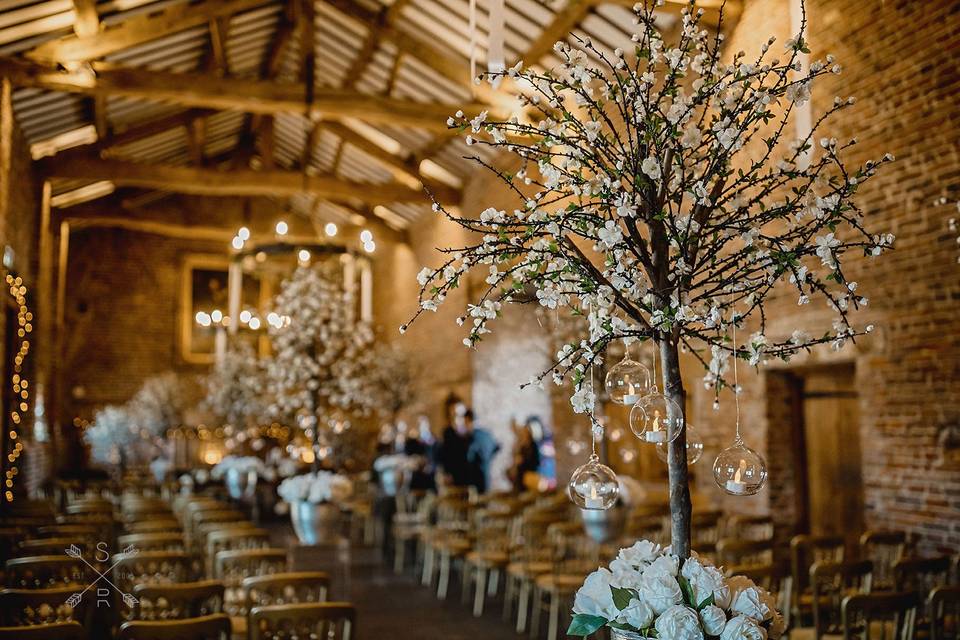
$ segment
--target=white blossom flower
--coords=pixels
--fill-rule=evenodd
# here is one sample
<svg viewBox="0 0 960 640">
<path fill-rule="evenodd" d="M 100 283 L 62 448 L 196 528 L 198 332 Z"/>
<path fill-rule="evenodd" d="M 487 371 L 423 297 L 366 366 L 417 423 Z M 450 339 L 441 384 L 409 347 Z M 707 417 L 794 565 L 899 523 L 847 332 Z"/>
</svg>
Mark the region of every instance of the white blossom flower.
<svg viewBox="0 0 960 640">
<path fill-rule="evenodd" d="M 573 608 L 574 613 L 598 616 L 603 617 L 609 620 L 615 619 L 619 612 L 614 603 L 610 583 L 613 574 L 605 568 L 601 568 L 588 575 L 582 587 L 576 592 Z"/>
<path fill-rule="evenodd" d="M 752 618 L 743 615 L 739 615 L 728 620 L 720 636 L 720 640 L 767 640 L 767 635 L 763 628 L 758 625 Z"/>
<path fill-rule="evenodd" d="M 643 629 L 649 627 L 654 618 L 654 611 L 647 603 L 635 598 L 631 598 L 626 608 L 619 613 L 615 621 L 629 626 L 637 630 Z"/>
<path fill-rule="evenodd" d="M 704 640 L 703 631 L 700 626 L 698 614 L 694 609 L 678 604 L 670 607 L 663 611 L 655 622 L 655 628 L 660 638 L 674 640 Z"/>
<path fill-rule="evenodd" d="M 641 171 L 651 179 L 654 180 L 658 180 L 661 176 L 661 171 L 660 164 L 656 157 L 651 156 L 644 159 L 641 164 Z"/>
<path fill-rule="evenodd" d="M 708 605 L 699 612 L 701 624 L 704 631 L 708 636 L 718 636 L 722 633 L 727 621 L 727 615 L 720 607 L 713 605 Z"/>
</svg>

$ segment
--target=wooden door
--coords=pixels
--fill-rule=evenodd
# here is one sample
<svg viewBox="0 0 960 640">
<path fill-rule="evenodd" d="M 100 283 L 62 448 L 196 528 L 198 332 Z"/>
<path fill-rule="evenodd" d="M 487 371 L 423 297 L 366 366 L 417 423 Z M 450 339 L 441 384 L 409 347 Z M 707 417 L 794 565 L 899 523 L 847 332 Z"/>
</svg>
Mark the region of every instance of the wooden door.
<svg viewBox="0 0 960 640">
<path fill-rule="evenodd" d="M 854 385 L 854 368 L 844 366 L 814 370 L 803 375 L 803 397 L 804 439 L 806 444 L 808 509 L 811 533 L 844 535 L 854 542 L 862 530 L 864 511 L 862 476 L 862 465 L 857 394 Z"/>
</svg>

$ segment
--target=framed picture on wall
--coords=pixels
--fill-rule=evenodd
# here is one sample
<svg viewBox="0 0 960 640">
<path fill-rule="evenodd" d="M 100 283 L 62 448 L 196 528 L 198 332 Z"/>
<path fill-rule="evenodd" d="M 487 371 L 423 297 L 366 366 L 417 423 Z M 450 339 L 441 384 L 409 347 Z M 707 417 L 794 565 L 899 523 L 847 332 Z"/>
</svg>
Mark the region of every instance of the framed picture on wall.
<svg viewBox="0 0 960 640">
<path fill-rule="evenodd" d="M 196 321 L 198 313 L 212 314 L 217 311 L 226 316 L 228 308 L 228 279 L 229 259 L 225 256 L 198 254 L 191 254 L 184 258 L 181 274 L 181 298 L 180 311 L 181 355 L 184 361 L 199 364 L 209 364 L 215 360 L 217 325 L 203 326 Z"/>
</svg>

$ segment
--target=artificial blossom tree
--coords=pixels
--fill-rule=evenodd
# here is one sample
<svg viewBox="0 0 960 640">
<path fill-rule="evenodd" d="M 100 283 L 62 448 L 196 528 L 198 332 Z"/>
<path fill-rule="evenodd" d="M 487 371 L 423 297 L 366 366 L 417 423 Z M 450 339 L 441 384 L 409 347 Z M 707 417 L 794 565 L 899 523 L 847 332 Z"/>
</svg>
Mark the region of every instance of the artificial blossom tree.
<svg viewBox="0 0 960 640">
<path fill-rule="evenodd" d="M 321 265 L 299 267 L 284 283 L 274 302 L 273 312 L 279 318 L 268 326 L 274 354 L 266 363 L 273 413 L 279 417 L 305 418 L 313 433 L 314 471 L 320 467 L 321 423 L 334 411 L 367 411 L 371 402 L 368 387 L 370 356 L 373 335 L 370 326 L 359 319 L 353 294 L 347 290 Z"/>
<path fill-rule="evenodd" d="M 435 309 L 475 266 L 487 270 L 487 286 L 458 321 L 470 327 L 464 343 L 476 345 L 504 304 L 535 296 L 541 306 L 585 315 L 588 327 L 583 337 L 561 348 L 551 369 L 532 382 L 538 383 L 551 374 L 558 382 L 569 376 L 573 383 L 572 407 L 579 413 L 592 413 L 596 397 L 590 372 L 612 341 L 654 341 L 660 360 L 670 422 L 685 424 L 680 352 L 688 349 L 706 370 L 705 383 L 719 392 L 726 385 L 731 355 L 755 365 L 824 343 L 839 347 L 863 331 L 852 324 L 849 312 L 868 303 L 841 267 L 850 254 L 878 255 L 892 244 L 892 235 L 871 233 L 853 195 L 890 155 L 852 168 L 841 157 L 857 140 L 839 141 L 820 133 L 832 116 L 855 102 L 839 96 L 800 138 L 794 135 L 791 114 L 808 100 L 819 77 L 842 71 L 831 56 L 802 66 L 800 56 L 808 51 L 803 30 L 781 45 L 771 37 L 755 56 L 722 54 L 723 37 L 701 28 L 699 9 L 684 10 L 676 38 L 667 43 L 655 24 L 656 2 L 635 5 L 636 28 L 631 49 L 610 51 L 576 34 L 553 48 L 562 63 L 549 71 L 517 65 L 488 79 L 511 78 L 524 105 L 524 115 L 501 120 L 483 112 L 471 120 L 458 112 L 447 123 L 465 133 L 467 145 L 486 145 L 515 158 L 513 171 L 475 156 L 471 159 L 493 172 L 519 199 L 513 212 L 489 207 L 474 218 L 452 213 L 436 202 L 434 209 L 473 234 L 466 246 L 446 248 L 443 264 L 420 271 L 420 312 Z M 782 287 L 792 287 L 799 304 L 826 304 L 836 313 L 832 328 L 814 336 L 799 328 L 790 335 L 767 335 L 766 299 Z M 684 433 L 670 443 L 668 455 L 673 551 L 682 558 L 690 555 L 690 502 Z M 745 341 L 734 341 L 736 326 L 753 330 Z"/>
</svg>

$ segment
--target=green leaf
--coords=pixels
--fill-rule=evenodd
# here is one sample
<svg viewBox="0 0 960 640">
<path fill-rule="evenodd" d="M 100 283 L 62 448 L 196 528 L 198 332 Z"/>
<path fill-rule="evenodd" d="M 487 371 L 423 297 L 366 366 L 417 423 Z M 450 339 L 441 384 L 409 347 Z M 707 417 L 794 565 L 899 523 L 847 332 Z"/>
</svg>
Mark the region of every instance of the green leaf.
<svg viewBox="0 0 960 640">
<path fill-rule="evenodd" d="M 686 577 L 681 575 L 677 577 L 684 598 L 685 604 L 694 607 L 696 606 L 694 599 L 693 591 Z"/>
<path fill-rule="evenodd" d="M 698 611 L 702 611 L 705 607 L 710 606 L 715 604 L 715 597 L 713 593 L 709 594 L 697 607 Z"/>
<path fill-rule="evenodd" d="M 631 599 L 636 597 L 635 592 L 625 588 L 614 587 L 612 584 L 610 588 L 612 593 L 615 606 L 621 611 L 627 608 Z"/>
<path fill-rule="evenodd" d="M 594 633 L 606 624 L 607 620 L 603 617 L 585 614 L 575 614 L 567 631 L 567 635 L 585 637 Z"/>
</svg>

